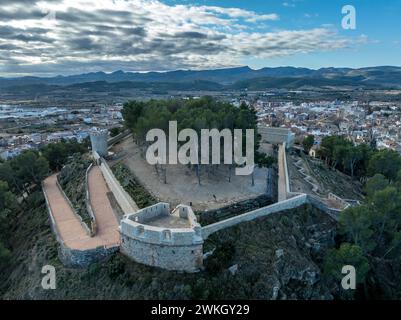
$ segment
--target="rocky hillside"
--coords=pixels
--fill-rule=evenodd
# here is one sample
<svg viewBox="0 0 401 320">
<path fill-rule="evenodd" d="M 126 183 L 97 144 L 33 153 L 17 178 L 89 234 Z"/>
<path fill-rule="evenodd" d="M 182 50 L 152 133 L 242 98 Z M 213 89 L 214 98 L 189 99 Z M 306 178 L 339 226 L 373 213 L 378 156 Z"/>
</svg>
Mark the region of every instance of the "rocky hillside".
<svg viewBox="0 0 401 320">
<path fill-rule="evenodd" d="M 135 263 L 118 253 L 106 261 L 93 264 L 87 269 L 69 269 L 62 266 L 57 257 L 57 244 L 50 228 L 42 194 L 38 192 L 31 197 L 28 207 L 35 208 L 21 213 L 12 235 L 13 249 L 11 263 L 0 275 L 0 297 L 6 299 L 192 299 L 332 299 L 330 291 L 322 279 L 320 263 L 326 249 L 333 244 L 335 224 L 330 218 L 315 209 L 307 207 L 284 214 L 259 219 L 213 234 L 205 245 L 205 251 L 215 252 L 205 261 L 205 271 L 195 274 L 185 274 L 166 271 L 148 267 Z M 53 265 L 57 273 L 57 289 L 45 291 L 41 287 L 41 267 L 48 264 Z"/>
</svg>

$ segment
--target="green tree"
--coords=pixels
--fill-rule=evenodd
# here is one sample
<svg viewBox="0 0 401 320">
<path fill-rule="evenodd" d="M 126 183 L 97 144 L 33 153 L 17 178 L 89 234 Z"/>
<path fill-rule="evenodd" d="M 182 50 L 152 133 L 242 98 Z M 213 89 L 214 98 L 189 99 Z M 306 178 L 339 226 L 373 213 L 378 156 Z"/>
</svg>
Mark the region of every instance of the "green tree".
<svg viewBox="0 0 401 320">
<path fill-rule="evenodd" d="M 369 162 L 368 167 L 368 172 L 370 176 L 377 174 L 381 174 L 391 181 L 396 179 L 397 174 L 400 169 L 401 171 L 401 156 L 396 152 L 392 150 L 381 150 L 373 155 Z"/>
<path fill-rule="evenodd" d="M 360 285 L 365 283 L 370 268 L 368 259 L 364 255 L 363 250 L 359 246 L 347 243 L 343 243 L 339 249 L 333 249 L 329 250 L 326 256 L 324 267 L 324 275 L 328 280 L 337 282 L 340 286 L 341 281 L 344 276 L 342 273 L 342 268 L 347 265 L 350 265 L 354 267 L 356 271 L 356 283 Z M 354 291 L 350 290 L 345 291 L 340 289 L 340 294 L 345 298 L 352 298 Z"/>
<path fill-rule="evenodd" d="M 47 145 L 41 149 L 41 154 L 46 158 L 49 163 L 49 166 L 52 171 L 60 171 L 63 166 L 67 163 L 69 157 L 77 153 L 82 154 L 88 151 L 88 150 L 85 144 L 78 143 L 75 139 L 71 141 L 62 141 L 58 143 L 52 143 Z"/>
<path fill-rule="evenodd" d="M 323 138 L 321 143 L 321 147 L 319 151 L 320 156 L 324 158 L 327 164 L 331 165 L 333 167 L 337 167 L 338 164 L 342 164 L 346 151 L 347 146 L 353 145 L 352 143 L 341 136 L 329 136 Z"/>
<path fill-rule="evenodd" d="M 4 244 L 0 242 L 0 269 L 2 269 L 10 259 L 11 258 L 11 254 L 10 250 L 6 248 Z"/>
<path fill-rule="evenodd" d="M 393 186 L 390 186 L 385 189 L 376 192 L 369 200 L 369 204 L 372 212 L 371 216 L 374 232 L 374 240 L 376 243 L 376 250 L 372 253 L 379 257 L 383 257 L 389 249 L 395 238 L 400 230 L 401 222 L 401 192 Z M 401 252 L 397 252 L 392 249 L 392 254 L 400 254 Z"/>
<path fill-rule="evenodd" d="M 313 147 L 314 143 L 315 140 L 314 135 L 307 135 L 309 136 L 305 137 L 302 143 L 304 150 L 307 153 L 309 153 L 310 149 Z"/>
<path fill-rule="evenodd" d="M 356 207 L 352 207 L 348 209 L 341 212 L 339 219 L 339 233 L 343 235 L 347 241 L 357 245 L 362 249 L 364 253 L 372 252 L 376 246 L 374 239 L 373 223 L 372 218 L 371 209 L 366 205 Z"/>
<path fill-rule="evenodd" d="M 49 171 L 49 164 L 47 160 L 36 152 L 32 151 L 26 151 L 20 155 L 10 160 L 10 164 L 16 175 L 24 184 L 33 184 L 40 185 L 43 179 L 48 175 Z M 25 189 L 26 192 L 29 193 L 29 189 Z"/>
<path fill-rule="evenodd" d="M 142 113 L 145 108 L 145 103 L 143 102 L 135 101 L 131 101 L 126 103 L 125 102 L 123 109 L 122 114 L 127 127 L 130 128 L 134 128 L 138 122 L 138 120 L 142 115 Z"/>
<path fill-rule="evenodd" d="M 48 160 L 49 164 L 51 170 L 55 171 L 59 171 L 63 165 L 64 165 L 67 151 L 65 146 L 64 143 L 51 143 L 43 148 L 42 151 L 43 156 Z"/>
<path fill-rule="evenodd" d="M 2 212 L 7 209 L 15 206 L 15 202 L 16 200 L 14 195 L 9 189 L 7 182 L 3 181 L 0 180 L 0 212 Z"/>
<path fill-rule="evenodd" d="M 345 149 L 345 153 L 343 157 L 343 161 L 344 167 L 348 169 L 351 174 L 351 177 L 354 177 L 354 172 L 357 165 L 360 160 L 362 160 L 363 155 L 362 150 L 358 147 L 351 146 L 347 146 Z"/>
<path fill-rule="evenodd" d="M 373 197 L 373 196 L 376 192 L 384 189 L 388 187 L 390 183 L 383 174 L 375 174 L 373 177 L 368 180 L 365 186 L 364 190 L 368 197 Z"/>
<path fill-rule="evenodd" d="M 9 250 L 6 247 L 4 243 L 7 239 L 9 235 L 9 227 L 10 225 L 8 221 L 10 215 L 16 208 L 16 198 L 13 193 L 9 189 L 8 184 L 4 181 L 0 181 L 0 268 L 2 268 L 9 259 L 11 254 Z"/>
<path fill-rule="evenodd" d="M 11 187 L 15 194 L 22 194 L 23 192 L 23 185 L 24 183 L 22 179 L 20 178 L 12 167 L 10 161 L 7 161 L 7 162 L 0 164 L 0 180 L 7 182 L 9 187 Z"/>
<path fill-rule="evenodd" d="M 370 189 L 374 187 L 374 181 L 368 186 L 369 192 L 368 201 L 363 205 L 345 210 L 340 214 L 339 223 L 339 232 L 344 236 L 347 241 L 357 245 L 362 249 L 364 253 L 380 258 L 386 255 L 397 255 L 401 253 L 397 244 L 399 239 L 399 235 L 401 228 L 401 191 L 393 186 L 384 187 L 386 181 L 379 177 L 376 177 L 377 185 L 382 190 L 376 190 L 375 192 Z"/>
<path fill-rule="evenodd" d="M 398 189 L 401 190 L 401 169 L 400 169 L 397 174 L 396 180 L 395 182 Z"/>
</svg>

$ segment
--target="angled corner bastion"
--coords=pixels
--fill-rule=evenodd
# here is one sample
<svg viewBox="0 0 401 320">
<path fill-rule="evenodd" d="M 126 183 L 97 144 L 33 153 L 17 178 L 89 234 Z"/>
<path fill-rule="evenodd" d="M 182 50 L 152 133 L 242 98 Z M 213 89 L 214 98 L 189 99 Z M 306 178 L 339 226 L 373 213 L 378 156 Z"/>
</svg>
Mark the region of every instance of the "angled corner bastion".
<svg viewBox="0 0 401 320">
<path fill-rule="evenodd" d="M 169 203 L 159 203 L 127 216 L 121 221 L 120 229 L 121 239 L 121 252 L 137 262 L 152 266 L 163 268 L 169 270 L 195 272 L 199 271 L 203 264 L 203 241 L 201 228 L 190 206 L 179 205 L 171 213 Z"/>
</svg>

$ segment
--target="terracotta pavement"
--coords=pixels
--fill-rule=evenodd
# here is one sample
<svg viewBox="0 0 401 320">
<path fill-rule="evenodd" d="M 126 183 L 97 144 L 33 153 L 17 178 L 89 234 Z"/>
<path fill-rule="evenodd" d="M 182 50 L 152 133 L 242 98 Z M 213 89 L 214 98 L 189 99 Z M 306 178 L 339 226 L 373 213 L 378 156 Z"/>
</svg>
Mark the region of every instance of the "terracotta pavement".
<svg viewBox="0 0 401 320">
<path fill-rule="evenodd" d="M 78 250 L 84 250 L 93 249 L 102 246 L 111 247 L 119 244 L 118 223 L 107 197 L 108 188 L 98 167 L 94 167 L 90 172 L 89 177 L 89 186 L 91 202 L 98 225 L 98 232 L 94 237 L 90 237 L 74 213 L 69 204 L 63 196 L 56 183 L 57 179 L 57 175 L 55 174 L 47 178 L 44 182 L 43 187 L 49 201 L 50 206 L 56 225 L 59 235 L 67 247 Z"/>
</svg>

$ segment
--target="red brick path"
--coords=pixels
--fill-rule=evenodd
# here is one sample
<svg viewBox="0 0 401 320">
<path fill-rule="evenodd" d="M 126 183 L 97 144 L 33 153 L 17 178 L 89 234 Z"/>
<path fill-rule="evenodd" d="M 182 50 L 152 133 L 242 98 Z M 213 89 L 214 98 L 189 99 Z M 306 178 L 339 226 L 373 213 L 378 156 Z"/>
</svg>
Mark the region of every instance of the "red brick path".
<svg viewBox="0 0 401 320">
<path fill-rule="evenodd" d="M 105 182 L 98 167 L 94 167 L 90 172 L 89 181 L 89 188 L 91 195 L 91 201 L 98 224 L 98 232 L 95 237 L 90 237 L 74 213 L 69 204 L 63 196 L 56 184 L 57 178 L 56 174 L 49 177 L 44 181 L 43 188 L 47 196 L 59 235 L 67 247 L 78 250 L 84 250 L 96 248 L 100 246 L 112 247 L 119 244 L 118 223 L 111 208 L 110 204 L 106 195 L 107 187 Z"/>
</svg>

